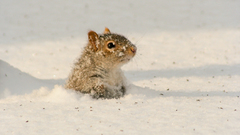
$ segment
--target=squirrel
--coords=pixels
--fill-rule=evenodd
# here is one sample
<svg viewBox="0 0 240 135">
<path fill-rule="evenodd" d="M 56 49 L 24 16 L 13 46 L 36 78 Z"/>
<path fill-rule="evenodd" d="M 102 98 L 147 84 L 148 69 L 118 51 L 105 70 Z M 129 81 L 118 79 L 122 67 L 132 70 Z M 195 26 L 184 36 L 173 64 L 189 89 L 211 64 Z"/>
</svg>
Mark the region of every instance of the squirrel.
<svg viewBox="0 0 240 135">
<path fill-rule="evenodd" d="M 102 98 L 107 99 L 116 98 L 116 99 L 121 97 L 125 95 L 126 89 L 126 78 L 122 72 L 121 67 L 128 62 L 135 56 L 137 49 L 135 45 L 130 42 L 127 38 L 119 34 L 111 33 L 109 29 L 105 27 L 103 34 L 98 34 L 93 31 L 88 31 L 88 42 L 81 56 L 74 65 L 72 70 L 65 85 L 65 89 L 72 89 L 78 91 L 82 93 L 86 93 L 90 94 L 95 99 Z"/>
</svg>

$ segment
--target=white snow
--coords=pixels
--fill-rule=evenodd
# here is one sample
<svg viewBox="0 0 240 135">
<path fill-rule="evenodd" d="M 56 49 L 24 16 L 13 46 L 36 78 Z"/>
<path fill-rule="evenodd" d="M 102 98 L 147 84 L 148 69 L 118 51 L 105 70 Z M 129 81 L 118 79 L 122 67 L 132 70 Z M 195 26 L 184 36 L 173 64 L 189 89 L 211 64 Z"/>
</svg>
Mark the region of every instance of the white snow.
<svg viewBox="0 0 240 135">
<path fill-rule="evenodd" d="M 124 134 L 141 134 L 145 135 L 152 134 L 227 134 L 236 135 L 240 134 L 240 23 L 240 1 L 234 0 L 215 0 L 189 0 L 167 1 L 162 0 L 138 1 L 98 1 L 94 0 L 78 1 L 71 0 L 67 1 L 48 0 L 35 1 L 27 0 L 23 1 L 1 0 L 0 5 L 0 134 L 97 134 L 101 135 Z M 105 27 L 109 27 L 110 31 L 124 35 L 137 46 L 138 51 L 133 60 L 122 68 L 129 82 L 127 94 L 122 99 L 96 100 L 87 95 L 64 89 L 63 86 L 69 74 L 74 61 L 78 58 L 87 42 L 87 34 L 90 29 L 98 33 L 103 32 Z"/>
<path fill-rule="evenodd" d="M 120 52 L 119 55 L 119 57 L 126 55 L 122 52 Z"/>
</svg>

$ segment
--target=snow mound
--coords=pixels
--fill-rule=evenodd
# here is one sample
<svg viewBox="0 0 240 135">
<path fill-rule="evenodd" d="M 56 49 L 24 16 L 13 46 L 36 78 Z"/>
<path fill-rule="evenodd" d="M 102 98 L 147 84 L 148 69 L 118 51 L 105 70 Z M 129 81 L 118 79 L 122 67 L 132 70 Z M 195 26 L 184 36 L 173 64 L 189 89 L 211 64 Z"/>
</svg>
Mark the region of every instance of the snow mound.
<svg viewBox="0 0 240 135">
<path fill-rule="evenodd" d="M 2 60 L 0 60 L 0 84 L 0 99 L 11 95 L 17 95 L 28 94 L 32 92 L 34 90 L 44 87 L 52 89 L 56 84 L 64 84 L 64 79 L 60 79 L 56 80 L 52 79 L 39 79 L 32 76 L 24 72 L 23 72 L 16 68 L 10 65 Z"/>
</svg>

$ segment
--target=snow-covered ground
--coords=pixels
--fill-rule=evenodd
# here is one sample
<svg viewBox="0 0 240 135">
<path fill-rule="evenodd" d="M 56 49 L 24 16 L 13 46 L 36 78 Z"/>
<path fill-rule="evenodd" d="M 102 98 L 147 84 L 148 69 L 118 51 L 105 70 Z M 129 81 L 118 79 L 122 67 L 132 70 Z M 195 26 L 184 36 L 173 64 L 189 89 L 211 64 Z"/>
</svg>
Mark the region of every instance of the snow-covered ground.
<svg viewBox="0 0 240 135">
<path fill-rule="evenodd" d="M 88 0 L 84 1 L 68 0 L 44 0 L 38 1 L 26 0 L 22 1 L 10 0 L 0 0 L 0 134 L 85 134 L 111 135 L 116 134 L 141 134 L 145 135 L 154 134 L 219 134 L 240 135 L 240 129 L 240 7 L 240 0 L 188 0 L 168 1 L 164 0 L 136 1 L 127 0 L 119 1 L 108 0 L 104 1 Z M 123 67 L 124 72 L 129 82 L 127 94 L 122 99 L 100 100 L 92 99 L 91 96 L 64 89 L 63 86 L 73 63 L 80 54 L 87 41 L 87 31 L 93 30 L 99 33 L 103 31 L 105 27 L 116 33 L 122 34 L 129 38 L 138 48 L 137 54 L 132 61 Z"/>
</svg>

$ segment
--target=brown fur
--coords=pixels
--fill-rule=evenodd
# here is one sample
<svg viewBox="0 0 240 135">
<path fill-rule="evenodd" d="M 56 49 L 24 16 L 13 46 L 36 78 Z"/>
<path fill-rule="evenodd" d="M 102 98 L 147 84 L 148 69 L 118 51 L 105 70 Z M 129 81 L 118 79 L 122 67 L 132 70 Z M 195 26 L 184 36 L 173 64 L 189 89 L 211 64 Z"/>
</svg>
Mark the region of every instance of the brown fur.
<svg viewBox="0 0 240 135">
<path fill-rule="evenodd" d="M 124 95 L 126 89 L 125 78 L 121 70 L 121 66 L 127 63 L 131 58 L 135 56 L 136 52 L 136 47 L 128 39 L 123 36 L 117 34 L 111 33 L 109 29 L 105 28 L 104 34 L 98 34 L 92 30 L 88 34 L 88 43 L 84 50 L 82 55 L 74 65 L 73 69 L 66 83 L 65 88 L 79 91 L 83 93 L 89 93 L 95 98 L 118 98 Z"/>
</svg>

